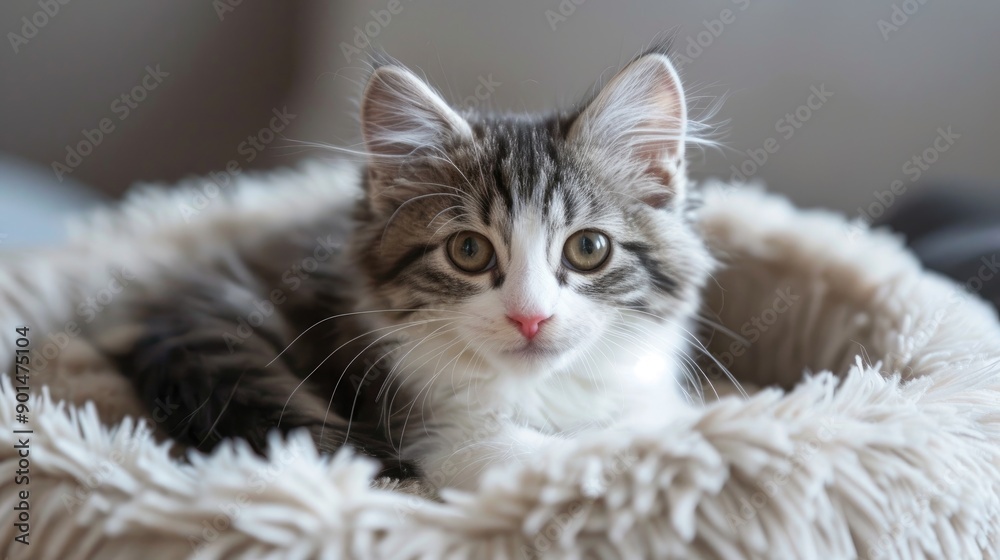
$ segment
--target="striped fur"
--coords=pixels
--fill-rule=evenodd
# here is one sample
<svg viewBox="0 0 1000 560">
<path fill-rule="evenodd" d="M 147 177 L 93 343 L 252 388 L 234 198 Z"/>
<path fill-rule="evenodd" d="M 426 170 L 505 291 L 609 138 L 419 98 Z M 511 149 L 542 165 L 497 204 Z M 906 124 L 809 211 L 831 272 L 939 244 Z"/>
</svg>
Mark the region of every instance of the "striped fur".
<svg viewBox="0 0 1000 560">
<path fill-rule="evenodd" d="M 650 53 L 631 62 L 589 104 L 576 111 L 545 116 L 458 114 L 414 74 L 393 64 L 375 69 L 362 101 L 362 125 L 369 156 L 360 181 L 365 191 L 358 204 L 303 223 L 298 231 L 267 232 L 205 256 L 197 269 L 169 271 L 130 305 L 131 337 L 105 344 L 149 405 L 170 397 L 183 408 L 165 427 L 174 437 L 205 450 L 227 436 L 246 438 L 263 453 L 267 429 L 306 427 L 327 452 L 346 443 L 387 461 L 402 476 L 415 464 L 437 486 L 473 486 L 484 466 L 528 455 L 540 446 L 555 445 L 574 432 L 641 420 L 651 410 L 681 413 L 688 408 L 681 375 L 689 324 L 712 261 L 685 218 L 686 192 L 684 157 L 686 115 L 680 82 L 664 54 Z M 493 243 L 496 266 L 480 274 L 464 273 L 450 262 L 446 249 L 452 234 L 475 231 Z M 610 257 L 594 271 L 576 271 L 562 255 L 568 237 L 581 230 L 601 231 L 610 241 Z M 288 297 L 237 343 L 225 337 L 277 287 Z M 305 277 L 287 274 L 321 239 L 335 239 L 331 256 Z M 549 317 L 528 341 L 508 317 L 527 314 Z"/>
<path fill-rule="evenodd" d="M 457 114 L 411 74 L 396 67 L 376 70 L 362 106 L 363 126 L 372 160 L 366 179 L 367 199 L 360 212 L 352 250 L 367 279 L 367 308 L 410 309 L 399 317 L 419 323 L 409 328 L 389 375 L 399 382 L 403 396 L 384 404 L 389 432 L 405 458 L 421 465 L 436 485 L 474 486 L 482 466 L 530 453 L 535 447 L 555 444 L 567 433 L 619 423 L 653 409 L 681 412 L 686 402 L 678 388 L 688 320 L 697 308 L 698 296 L 712 261 L 685 219 L 684 133 L 686 117 L 680 83 L 665 56 L 654 53 L 635 60 L 580 111 L 540 117 Z M 470 230 L 488 237 L 496 251 L 496 266 L 487 272 L 469 275 L 452 265 L 445 250 L 450 236 Z M 611 238 L 611 255 L 601 268 L 588 272 L 573 271 L 562 256 L 567 238 L 579 230 L 597 230 Z M 549 316 L 536 337 L 527 343 L 507 317 L 526 314 Z M 659 379 L 630 379 L 617 372 L 648 368 L 660 363 Z M 405 141 L 391 135 L 394 127 L 406 131 Z"/>
</svg>

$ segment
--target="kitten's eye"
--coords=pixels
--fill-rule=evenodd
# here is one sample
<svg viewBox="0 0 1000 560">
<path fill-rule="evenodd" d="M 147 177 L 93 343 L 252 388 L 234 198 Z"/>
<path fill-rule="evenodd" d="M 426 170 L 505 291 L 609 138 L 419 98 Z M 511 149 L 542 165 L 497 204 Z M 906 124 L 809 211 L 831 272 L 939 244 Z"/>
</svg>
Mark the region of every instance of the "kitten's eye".
<svg viewBox="0 0 1000 560">
<path fill-rule="evenodd" d="M 610 253 L 610 241 L 607 236 L 599 232 L 590 230 L 582 230 L 569 237 L 564 248 L 564 257 L 567 264 L 572 268 L 578 271 L 592 271 L 601 266 L 607 259 Z"/>
<path fill-rule="evenodd" d="M 494 267 L 496 263 L 494 248 L 486 237 L 478 233 L 470 231 L 466 231 L 453 235 L 448 243 L 447 251 L 450 259 L 455 266 L 461 270 L 470 273 L 478 273 L 483 272 Z"/>
</svg>

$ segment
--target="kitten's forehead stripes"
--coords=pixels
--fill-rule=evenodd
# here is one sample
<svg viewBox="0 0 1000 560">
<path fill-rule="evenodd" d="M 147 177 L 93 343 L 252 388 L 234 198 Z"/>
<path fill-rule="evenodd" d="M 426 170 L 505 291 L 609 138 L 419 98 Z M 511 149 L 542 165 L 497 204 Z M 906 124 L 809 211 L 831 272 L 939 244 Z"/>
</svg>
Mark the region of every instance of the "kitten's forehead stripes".
<svg viewBox="0 0 1000 560">
<path fill-rule="evenodd" d="M 560 189 L 564 178 L 561 159 L 556 146 L 556 140 L 554 136 L 558 132 L 549 127 L 549 135 L 545 142 L 545 147 L 547 151 L 547 156 L 552 164 L 551 171 L 548 175 L 543 198 L 543 217 L 548 218 L 550 213 L 553 199 L 557 190 Z M 564 201 L 568 200 L 565 196 L 565 190 L 563 189 Z"/>
<path fill-rule="evenodd" d="M 492 227 L 493 196 L 489 197 L 477 197 L 477 205 L 481 222 L 487 227 Z"/>
<path fill-rule="evenodd" d="M 562 196 L 565 215 L 565 226 L 568 227 L 572 225 L 577 218 L 577 200 L 572 197 L 572 193 L 567 188 L 563 187 L 560 190 Z"/>
<path fill-rule="evenodd" d="M 540 125 L 523 121 L 506 121 L 502 120 L 484 121 L 474 127 L 476 136 L 483 146 L 481 157 L 486 161 L 482 164 L 489 166 L 494 188 L 487 193 L 488 198 L 500 197 L 508 217 L 515 215 L 523 208 L 542 208 L 544 217 L 548 217 L 556 192 L 561 189 L 565 177 L 564 166 L 557 144 L 560 140 L 559 128 L 554 118 L 550 122 Z M 492 225 L 490 220 L 483 219 L 486 225 Z"/>
<path fill-rule="evenodd" d="M 505 173 L 507 168 L 512 164 L 510 156 L 510 147 L 507 138 L 503 135 L 498 135 L 495 140 L 495 152 L 492 157 L 492 173 L 495 189 L 490 192 L 491 195 L 499 194 L 503 199 L 505 209 L 508 214 L 512 213 L 514 209 L 514 199 Z"/>
<path fill-rule="evenodd" d="M 441 177 L 430 182 L 455 185 L 469 194 L 464 209 L 449 209 L 447 215 L 465 214 L 464 218 L 452 222 L 452 226 L 478 230 L 492 238 L 499 258 L 495 269 L 483 277 L 468 277 L 430 259 L 442 245 L 427 242 L 409 248 L 379 277 L 380 281 L 396 280 L 399 284 L 440 302 L 457 301 L 503 287 L 507 278 L 506 268 L 512 260 L 512 239 L 519 219 L 530 219 L 529 212 L 541 218 L 542 228 L 538 240 L 556 261 L 548 263 L 559 285 L 591 298 L 619 306 L 647 308 L 651 289 L 668 296 L 679 296 L 680 282 L 671 276 L 656 245 L 640 241 L 623 241 L 614 227 L 609 232 L 613 243 L 622 250 L 618 261 L 603 269 L 581 276 L 566 267 L 561 261 L 566 235 L 591 224 L 607 222 L 609 210 L 616 209 L 613 220 L 629 223 L 635 210 L 621 205 L 620 193 L 603 191 L 599 181 L 562 146 L 567 121 L 553 118 L 543 122 L 514 119 L 481 120 L 473 124 L 474 146 L 447 157 L 453 169 L 439 166 L 434 169 Z M 646 234 L 641 226 L 628 237 L 642 240 Z M 479 178 L 470 184 L 461 177 Z M 415 243 L 413 239 L 400 239 L 404 243 Z"/>
</svg>

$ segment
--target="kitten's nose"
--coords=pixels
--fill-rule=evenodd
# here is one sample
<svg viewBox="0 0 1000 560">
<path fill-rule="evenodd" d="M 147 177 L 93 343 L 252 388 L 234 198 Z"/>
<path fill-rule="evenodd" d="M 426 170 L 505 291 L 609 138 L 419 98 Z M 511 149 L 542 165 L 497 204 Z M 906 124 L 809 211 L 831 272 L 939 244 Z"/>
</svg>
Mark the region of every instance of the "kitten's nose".
<svg viewBox="0 0 1000 560">
<path fill-rule="evenodd" d="M 525 338 L 531 340 L 537 335 L 541 323 L 551 318 L 551 316 L 539 315 L 508 315 L 508 319 L 512 322 L 518 325 L 519 329 Z"/>
</svg>

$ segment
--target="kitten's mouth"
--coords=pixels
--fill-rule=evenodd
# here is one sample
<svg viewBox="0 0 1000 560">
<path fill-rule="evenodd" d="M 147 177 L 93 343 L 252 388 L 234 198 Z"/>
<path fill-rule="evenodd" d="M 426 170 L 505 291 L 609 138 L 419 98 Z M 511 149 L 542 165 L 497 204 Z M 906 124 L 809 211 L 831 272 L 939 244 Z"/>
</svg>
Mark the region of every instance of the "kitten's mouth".
<svg viewBox="0 0 1000 560">
<path fill-rule="evenodd" d="M 524 375 L 545 375 L 559 368 L 568 355 L 567 350 L 556 344 L 540 344 L 535 340 L 510 349 L 503 351 L 497 356 L 507 371 L 520 373 Z"/>
<path fill-rule="evenodd" d="M 554 357 L 562 353 L 557 349 L 541 345 L 533 342 L 529 342 L 521 346 L 505 352 L 508 354 L 523 358 L 536 359 L 549 357 Z"/>
</svg>

